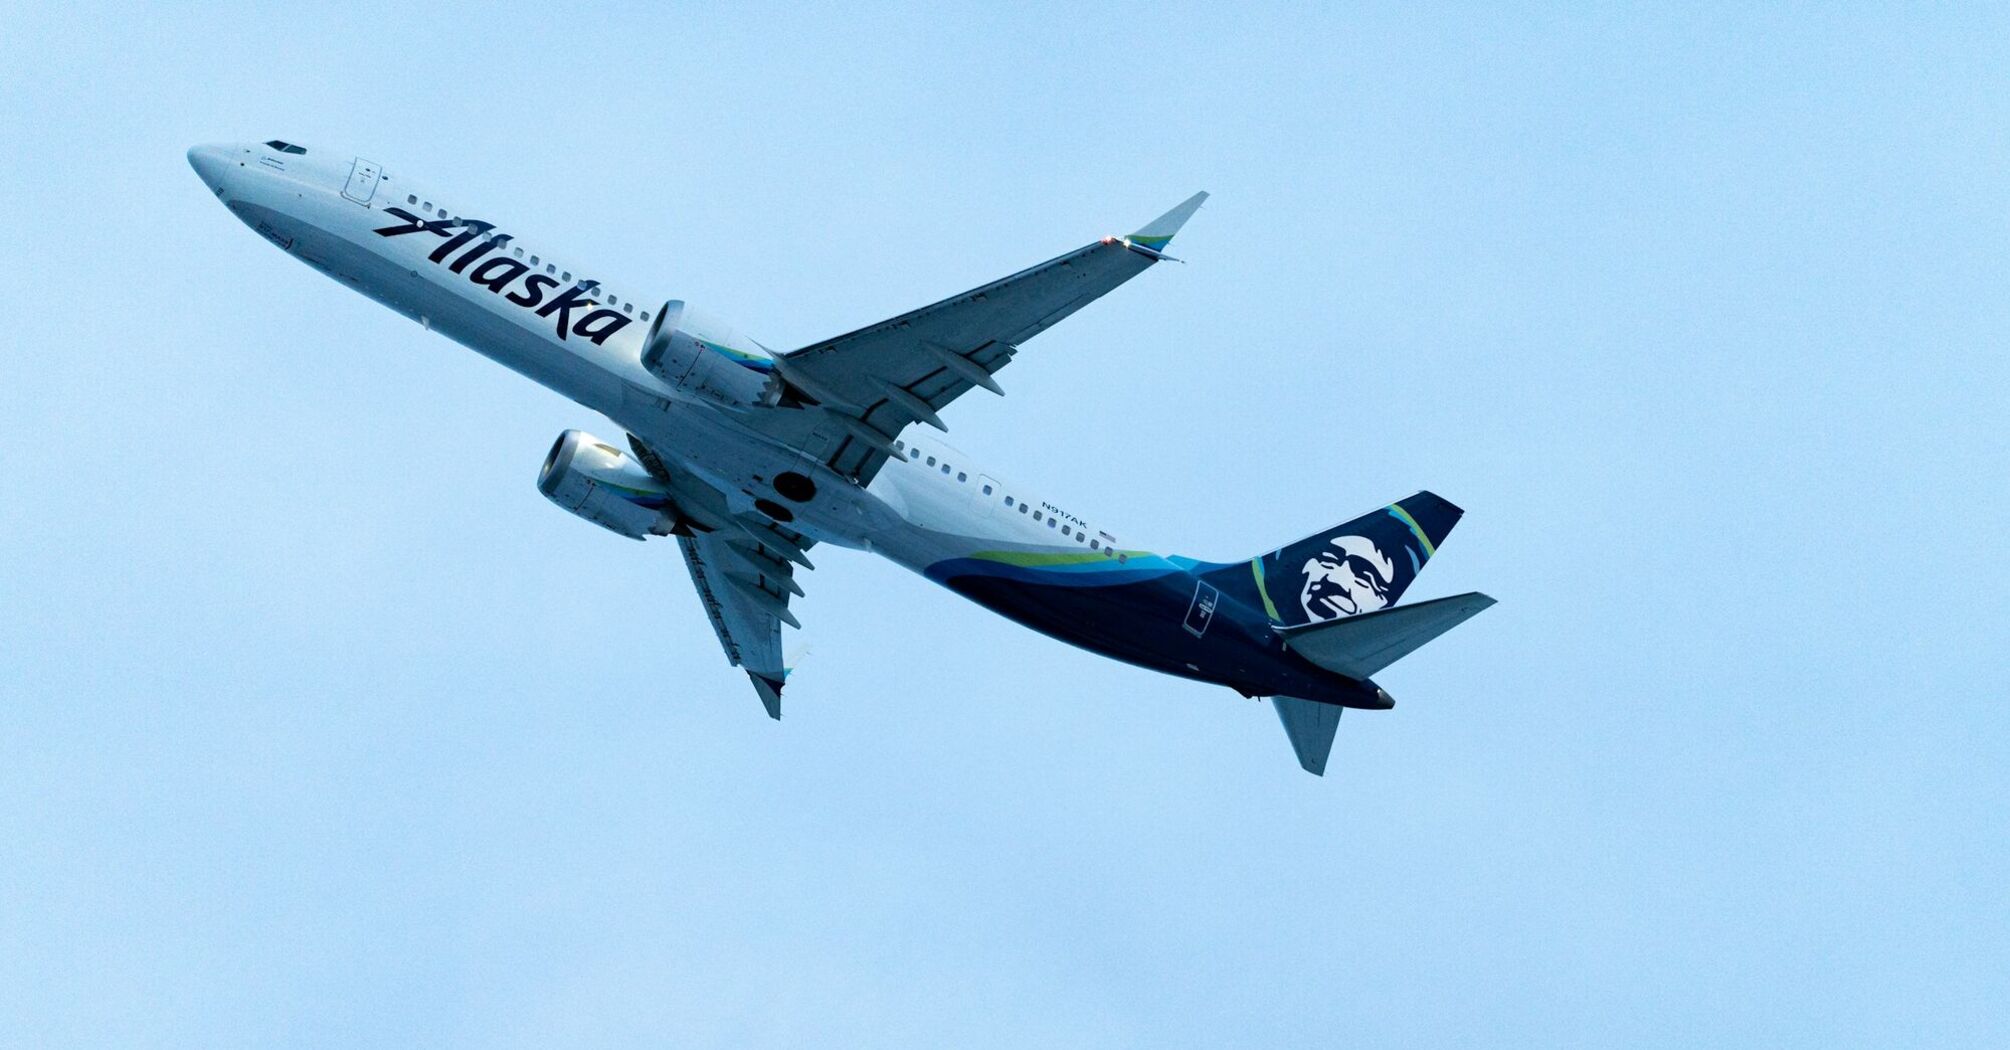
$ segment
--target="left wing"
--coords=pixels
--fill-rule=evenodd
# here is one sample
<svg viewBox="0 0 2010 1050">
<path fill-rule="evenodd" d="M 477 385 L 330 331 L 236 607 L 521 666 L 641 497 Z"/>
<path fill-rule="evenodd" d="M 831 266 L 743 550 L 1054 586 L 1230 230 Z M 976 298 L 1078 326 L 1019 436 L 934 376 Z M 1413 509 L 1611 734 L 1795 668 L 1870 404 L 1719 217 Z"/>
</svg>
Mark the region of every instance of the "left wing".
<svg viewBox="0 0 2010 1050">
<path fill-rule="evenodd" d="M 991 376 L 1011 360 L 1020 344 L 1159 261 L 1172 237 L 1207 198 L 1202 191 L 1128 237 L 1109 237 L 1002 279 L 868 327 L 775 358 L 775 371 L 795 401 L 818 406 L 821 412 L 778 414 L 775 425 L 800 427 L 802 434 L 777 435 L 815 454 L 834 470 L 863 484 L 869 482 L 890 453 L 893 440 L 909 423 L 922 422 L 947 430 L 937 412 L 975 385 L 1003 394 Z"/>
<path fill-rule="evenodd" d="M 804 593 L 794 578 L 795 567 L 811 568 L 805 553 L 814 541 L 766 520 L 732 513 L 723 494 L 696 477 L 673 467 L 645 442 L 631 433 L 628 440 L 642 466 L 668 489 L 677 519 L 675 534 L 699 597 L 730 663 L 745 669 L 771 719 L 780 719 L 780 696 L 788 671 L 783 662 L 780 633 L 782 623 L 800 629 L 800 624 L 788 607 L 790 596 Z"/>
<path fill-rule="evenodd" d="M 701 601 L 730 662 L 745 669 L 771 718 L 780 719 L 780 696 L 787 674 L 781 651 L 781 625 L 801 626 L 787 608 L 790 595 L 802 593 L 793 579 L 792 565 L 753 543 L 716 531 L 677 538 Z"/>
</svg>

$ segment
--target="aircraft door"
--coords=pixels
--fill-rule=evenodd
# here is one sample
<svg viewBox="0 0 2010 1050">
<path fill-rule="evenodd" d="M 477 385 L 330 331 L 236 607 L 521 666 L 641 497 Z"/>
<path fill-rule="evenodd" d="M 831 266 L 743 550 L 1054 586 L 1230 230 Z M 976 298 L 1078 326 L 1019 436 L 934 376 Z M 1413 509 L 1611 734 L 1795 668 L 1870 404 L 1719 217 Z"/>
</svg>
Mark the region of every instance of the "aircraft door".
<svg viewBox="0 0 2010 1050">
<path fill-rule="evenodd" d="M 1002 488 L 996 480 L 987 475 L 979 474 L 975 479 L 968 511 L 977 519 L 987 519 L 993 517 L 1002 503 L 1004 495 Z"/>
<path fill-rule="evenodd" d="M 345 197 L 360 204 L 368 204 L 373 196 L 381 177 L 381 170 L 379 165 L 361 158 L 357 158 L 343 191 Z"/>
</svg>

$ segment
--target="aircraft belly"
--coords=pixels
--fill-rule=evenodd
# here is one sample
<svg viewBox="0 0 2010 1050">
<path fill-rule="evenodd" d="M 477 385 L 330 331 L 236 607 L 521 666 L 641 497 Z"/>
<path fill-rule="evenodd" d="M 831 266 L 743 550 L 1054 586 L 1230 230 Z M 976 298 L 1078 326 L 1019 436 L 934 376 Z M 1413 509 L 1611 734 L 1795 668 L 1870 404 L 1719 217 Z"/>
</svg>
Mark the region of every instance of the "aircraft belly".
<svg viewBox="0 0 2010 1050">
<path fill-rule="evenodd" d="M 1177 569 L 1099 585 L 1060 579 L 1042 580 L 1034 573 L 961 572 L 939 563 L 925 574 L 967 598 L 1025 626 L 1081 648 L 1156 671 L 1236 688 L 1254 695 L 1287 695 L 1352 705 L 1364 704 L 1357 685 L 1306 665 L 1266 632 L 1255 632 L 1232 611 L 1210 609 L 1206 621 L 1195 621 L 1195 580 Z"/>
<path fill-rule="evenodd" d="M 900 525 L 896 513 L 857 485 L 793 449 L 774 443 L 732 422 L 731 414 L 708 405 L 674 400 L 630 385 L 623 393 L 620 405 L 607 414 L 671 462 L 721 492 L 732 513 L 768 519 L 816 541 L 853 549 L 874 549 L 875 540 Z M 809 479 L 812 487 L 808 498 L 793 488 L 786 495 L 777 480 L 789 473 Z"/>
<path fill-rule="evenodd" d="M 386 256 L 314 221 L 321 216 L 288 214 L 245 201 L 232 206 L 253 227 L 273 231 L 266 235 L 304 262 L 401 314 L 577 402 L 604 411 L 619 399 L 620 379 L 576 351 L 496 311 L 487 298 L 432 279 L 417 263 L 409 264 Z"/>
</svg>

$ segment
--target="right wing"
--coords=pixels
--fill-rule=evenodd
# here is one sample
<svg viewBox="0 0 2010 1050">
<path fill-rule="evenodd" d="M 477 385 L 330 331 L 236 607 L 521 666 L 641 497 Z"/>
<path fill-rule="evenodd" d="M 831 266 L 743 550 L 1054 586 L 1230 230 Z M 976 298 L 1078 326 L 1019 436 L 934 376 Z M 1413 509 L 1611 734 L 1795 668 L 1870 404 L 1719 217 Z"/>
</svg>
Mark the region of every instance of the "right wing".
<svg viewBox="0 0 2010 1050">
<path fill-rule="evenodd" d="M 1172 237 L 1208 196 L 1202 191 L 1128 237 L 1108 237 L 1067 254 L 942 301 L 776 358 L 774 369 L 796 399 L 823 411 L 783 414 L 803 431 L 794 447 L 808 447 L 810 432 L 822 428 L 836 440 L 826 443 L 820 455 L 832 469 L 863 484 L 869 482 L 887 457 L 894 439 L 909 423 L 924 422 L 945 430 L 937 411 L 977 385 L 1002 394 L 992 375 L 1012 359 L 1019 345 L 1159 261 Z"/>
</svg>

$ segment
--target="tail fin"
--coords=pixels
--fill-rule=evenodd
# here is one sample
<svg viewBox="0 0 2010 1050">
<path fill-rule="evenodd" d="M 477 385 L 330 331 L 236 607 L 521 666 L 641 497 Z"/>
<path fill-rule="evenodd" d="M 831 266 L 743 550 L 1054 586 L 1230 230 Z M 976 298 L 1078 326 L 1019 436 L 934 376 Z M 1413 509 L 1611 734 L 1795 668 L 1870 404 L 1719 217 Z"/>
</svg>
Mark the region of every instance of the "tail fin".
<svg viewBox="0 0 2010 1050">
<path fill-rule="evenodd" d="M 1240 563 L 1197 566 L 1195 571 L 1213 585 L 1263 611 L 1277 626 L 1292 627 L 1383 609 L 1396 603 L 1462 515 L 1462 509 L 1426 490 L 1375 511 Z"/>
</svg>

